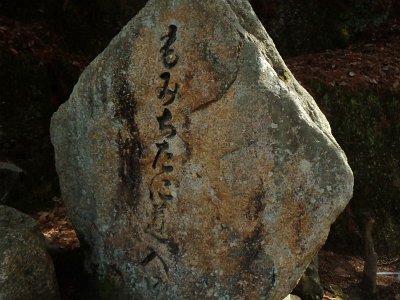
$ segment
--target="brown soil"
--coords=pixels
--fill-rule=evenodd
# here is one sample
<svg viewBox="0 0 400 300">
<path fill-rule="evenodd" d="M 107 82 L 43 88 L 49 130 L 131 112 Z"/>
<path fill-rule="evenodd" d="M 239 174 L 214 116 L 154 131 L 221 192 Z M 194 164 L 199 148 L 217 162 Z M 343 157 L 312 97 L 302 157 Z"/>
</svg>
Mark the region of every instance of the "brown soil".
<svg viewBox="0 0 400 300">
<path fill-rule="evenodd" d="M 46 238 L 48 242 L 49 246 L 60 249 L 72 250 L 80 246 L 80 244 L 72 225 L 67 215 L 67 212 L 65 207 L 59 204 L 55 207 L 48 211 L 41 211 L 34 214 L 33 216 L 37 221 L 39 227 L 43 234 Z"/>
<path fill-rule="evenodd" d="M 330 293 L 328 290 L 330 285 L 335 285 L 341 288 L 349 300 L 354 300 L 373 299 L 370 295 L 366 294 L 361 284 L 362 274 L 364 262 L 361 257 L 341 255 L 334 253 L 334 252 L 322 250 L 319 254 L 319 270 L 322 284 L 323 284 L 326 290 L 326 299 L 335 297 L 334 293 Z M 388 300 L 396 300 L 400 299 L 400 281 L 394 276 L 377 276 L 377 299 Z M 400 272 L 400 258 L 399 258 L 386 261 L 382 259 L 378 264 L 378 272 Z"/>
<path fill-rule="evenodd" d="M 312 80 L 317 79 L 332 87 L 345 87 L 351 90 L 373 88 L 377 88 L 389 90 L 393 92 L 400 93 L 400 24 L 392 24 L 387 36 L 377 41 L 356 44 L 344 49 L 323 52 L 323 53 L 310 54 L 289 58 L 285 60 L 289 68 L 297 79 L 306 87 Z"/>
<path fill-rule="evenodd" d="M 69 52 L 64 50 L 62 46 L 62 38 L 50 30 L 44 22 L 39 22 L 23 23 L 0 15 L 0 56 L 10 55 L 23 61 L 27 59 L 38 61 L 43 64 L 59 61 L 69 61 L 72 66 L 82 70 L 88 62 L 84 57 L 72 54 Z"/>
</svg>

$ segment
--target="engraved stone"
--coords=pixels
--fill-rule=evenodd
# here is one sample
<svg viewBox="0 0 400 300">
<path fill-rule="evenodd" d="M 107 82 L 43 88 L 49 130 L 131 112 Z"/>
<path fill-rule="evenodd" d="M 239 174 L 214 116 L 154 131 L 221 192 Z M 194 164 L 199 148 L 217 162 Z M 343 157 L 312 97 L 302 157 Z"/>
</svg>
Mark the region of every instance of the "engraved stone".
<svg viewBox="0 0 400 300">
<path fill-rule="evenodd" d="M 53 117 L 51 129 L 62 193 L 82 242 L 88 245 L 87 264 L 100 281 L 107 283 L 109 293 L 103 298 L 134 299 L 281 299 L 288 295 L 307 266 L 325 241 L 331 224 L 346 205 L 352 195 L 353 177 L 345 156 L 333 137 L 328 122 L 311 97 L 298 83 L 285 65 L 247 0 L 150 0 L 144 9 L 124 27 L 105 50 L 84 71 L 70 98 Z"/>
</svg>

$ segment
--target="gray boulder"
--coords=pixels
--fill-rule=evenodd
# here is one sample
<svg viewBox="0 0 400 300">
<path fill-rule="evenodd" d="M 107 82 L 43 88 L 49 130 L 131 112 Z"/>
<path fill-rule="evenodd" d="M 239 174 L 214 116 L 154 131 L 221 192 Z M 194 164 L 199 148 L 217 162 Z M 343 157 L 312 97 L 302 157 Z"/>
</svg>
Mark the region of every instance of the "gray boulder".
<svg viewBox="0 0 400 300">
<path fill-rule="evenodd" d="M 36 226 L 35 220 L 28 216 L 12 208 L 0 204 L 0 300 L 35 300 L 39 299 L 52 300 L 60 299 L 52 261 L 46 250 L 46 244 L 42 235 Z"/>
<path fill-rule="evenodd" d="M 299 282 L 293 292 L 295 294 L 299 296 L 303 300 L 319 300 L 323 299 L 324 290 L 320 282 L 319 272 L 318 267 L 318 255 L 311 262 L 302 276 Z"/>
<path fill-rule="evenodd" d="M 88 246 L 86 265 L 98 278 L 104 298 L 137 299 L 281 299 L 288 294 L 325 241 L 332 223 L 347 204 L 352 194 L 353 177 L 344 154 L 332 135 L 329 124 L 310 95 L 302 88 L 287 68 L 265 30 L 246 0 L 172 0 L 152 1 L 124 28 L 82 74 L 70 98 L 52 118 L 51 133 L 63 197 L 82 242 Z"/>
</svg>

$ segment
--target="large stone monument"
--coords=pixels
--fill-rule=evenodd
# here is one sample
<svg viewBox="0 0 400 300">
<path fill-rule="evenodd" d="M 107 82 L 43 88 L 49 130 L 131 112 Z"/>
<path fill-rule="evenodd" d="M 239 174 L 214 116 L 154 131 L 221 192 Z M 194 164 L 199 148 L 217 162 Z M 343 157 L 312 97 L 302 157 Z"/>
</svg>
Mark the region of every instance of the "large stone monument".
<svg viewBox="0 0 400 300">
<path fill-rule="evenodd" d="M 70 98 L 53 117 L 51 129 L 62 193 L 82 243 L 87 245 L 87 266 L 99 280 L 105 299 L 282 299 L 290 292 L 327 237 L 331 225 L 352 196 L 353 178 L 345 156 L 333 137 L 328 123 L 310 95 L 302 88 L 284 64 L 273 43 L 246 0 L 150 0 L 144 9 L 124 27 L 105 50 L 84 71 Z"/>
</svg>

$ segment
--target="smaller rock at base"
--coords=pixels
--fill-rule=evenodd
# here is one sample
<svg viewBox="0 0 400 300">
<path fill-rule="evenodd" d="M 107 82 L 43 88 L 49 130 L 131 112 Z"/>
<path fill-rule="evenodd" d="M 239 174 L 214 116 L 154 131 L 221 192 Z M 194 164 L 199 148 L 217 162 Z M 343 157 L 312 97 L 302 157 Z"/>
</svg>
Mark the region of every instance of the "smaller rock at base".
<svg viewBox="0 0 400 300">
<path fill-rule="evenodd" d="M 289 294 L 288 296 L 283 299 L 284 300 L 301 300 L 301 298 L 297 296 Z"/>
<path fill-rule="evenodd" d="M 46 250 L 46 245 L 43 237 L 37 228 L 34 219 L 12 208 L 6 206 L 0 205 L 0 287 L 0 300 L 21 300 L 40 299 L 53 300 L 60 299 L 54 268 L 52 261 Z"/>
<path fill-rule="evenodd" d="M 298 296 L 303 300 L 319 300 L 323 298 L 323 288 L 320 281 L 318 270 L 318 257 L 315 257 L 310 264 L 302 276 L 296 287 L 292 292 Z"/>
</svg>

